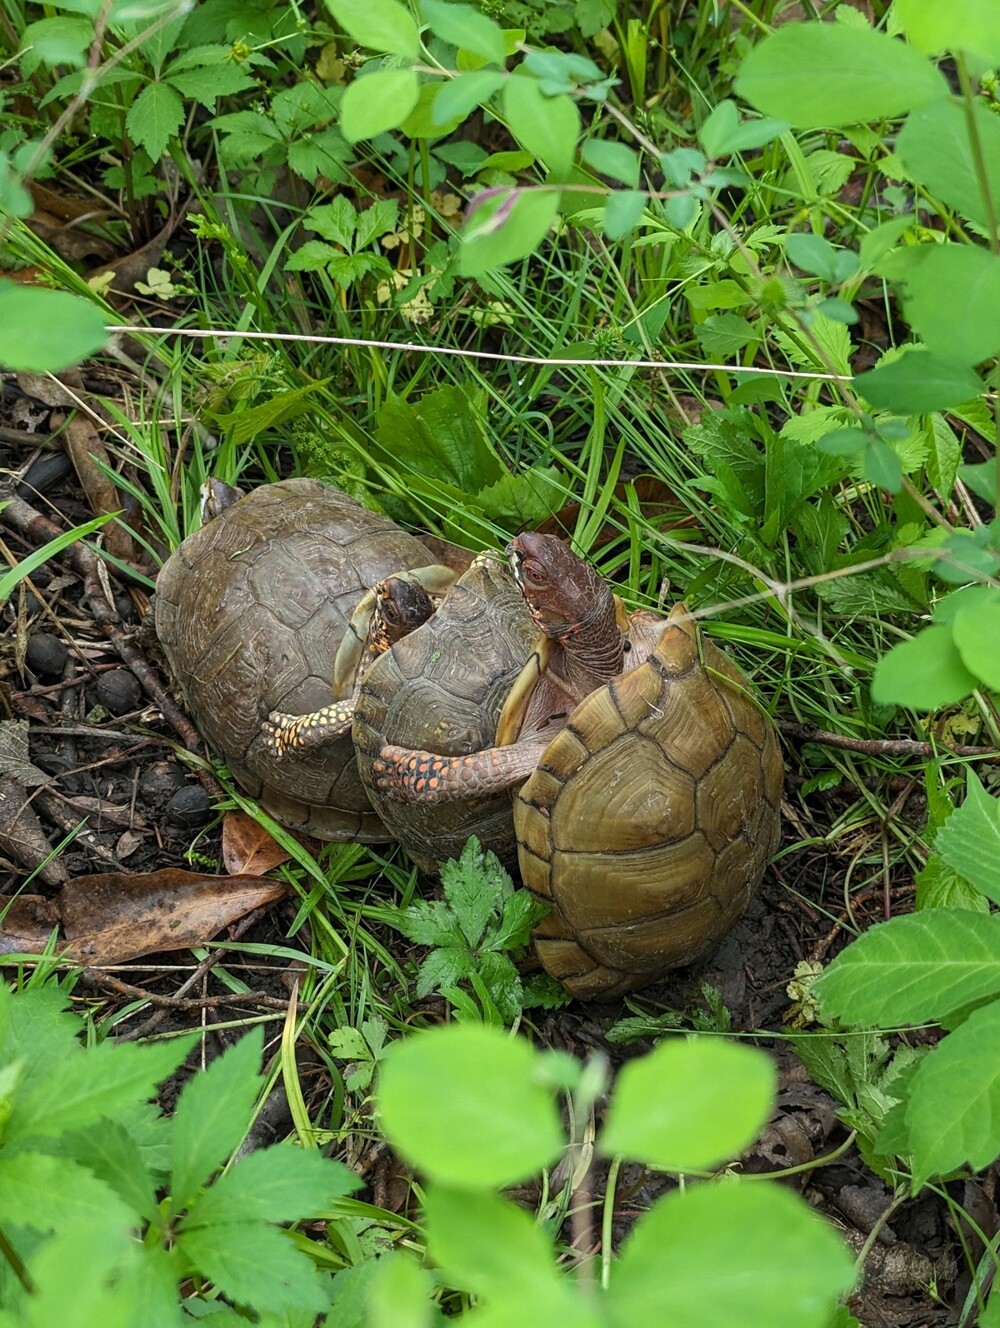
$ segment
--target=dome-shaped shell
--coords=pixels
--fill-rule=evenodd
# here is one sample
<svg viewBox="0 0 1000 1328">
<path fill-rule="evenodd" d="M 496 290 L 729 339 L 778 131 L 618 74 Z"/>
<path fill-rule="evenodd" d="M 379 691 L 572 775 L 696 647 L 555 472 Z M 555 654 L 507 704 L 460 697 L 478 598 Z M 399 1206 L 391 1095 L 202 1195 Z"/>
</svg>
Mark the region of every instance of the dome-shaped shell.
<svg viewBox="0 0 1000 1328">
<path fill-rule="evenodd" d="M 773 724 L 754 702 L 746 678 L 718 648 L 699 635 L 683 609 L 674 611 L 653 653 L 642 664 L 584 699 L 546 750 L 538 769 L 515 796 L 514 816 L 524 883 L 552 907 L 536 931 L 535 943 L 542 965 L 577 997 L 613 996 L 652 982 L 666 970 L 693 962 L 711 951 L 743 913 L 778 843 L 782 763 Z"/>
<path fill-rule="evenodd" d="M 363 508 L 347 495 L 313 480 L 294 479 L 259 487 L 184 540 L 162 568 L 157 581 L 155 620 L 157 634 L 192 718 L 214 752 L 224 759 L 237 781 L 279 821 L 325 839 L 385 840 L 388 836 L 360 783 L 349 736 L 326 747 L 276 758 L 265 745 L 260 725 L 271 711 L 304 714 L 330 703 L 333 663 L 352 614 L 366 590 L 389 573 L 426 566 L 431 560 L 425 547 L 386 518 Z"/>
<path fill-rule="evenodd" d="M 511 867 L 517 858 L 509 790 L 491 796 L 436 803 L 397 800 L 375 788 L 373 764 L 384 744 L 432 751 L 443 756 L 464 755 L 492 745 L 503 702 L 533 649 L 537 631 L 509 572 L 498 561 L 479 560 L 451 586 L 433 617 L 376 660 L 366 675 L 355 712 L 353 732 L 361 777 L 382 820 L 422 870 L 436 874 L 440 863 L 458 855 L 470 834 L 478 836 L 484 850 L 492 850 Z"/>
</svg>

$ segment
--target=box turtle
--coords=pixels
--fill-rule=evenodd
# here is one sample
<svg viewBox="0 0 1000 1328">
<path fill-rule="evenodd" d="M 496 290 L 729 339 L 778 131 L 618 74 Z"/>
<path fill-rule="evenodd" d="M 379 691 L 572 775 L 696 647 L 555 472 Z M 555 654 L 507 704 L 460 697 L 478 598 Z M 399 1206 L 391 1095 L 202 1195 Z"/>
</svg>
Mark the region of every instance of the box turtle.
<svg viewBox="0 0 1000 1328">
<path fill-rule="evenodd" d="M 391 798 L 434 802 L 524 783 L 513 800 L 521 873 L 527 887 L 550 904 L 550 914 L 536 929 L 535 944 L 541 963 L 577 997 L 613 996 L 651 982 L 670 968 L 691 963 L 711 951 L 744 911 L 778 843 L 782 764 L 773 724 L 753 699 L 746 679 L 722 651 L 701 637 L 682 604 L 665 620 L 644 612 L 624 618 L 608 587 L 555 536 L 520 535 L 509 548 L 514 575 L 542 636 L 500 719 L 497 745 L 458 758 L 385 744 L 373 762 L 376 781 Z"/>
<path fill-rule="evenodd" d="M 430 557 L 420 541 L 340 492 L 312 480 L 292 479 L 253 490 L 186 539 L 165 563 L 158 577 L 155 610 L 156 631 L 191 715 L 211 748 L 226 761 L 235 778 L 277 820 L 325 839 L 384 840 L 388 837 L 359 780 L 350 739 L 276 756 L 261 726 L 271 711 L 305 715 L 339 699 L 330 685 L 332 668 L 353 688 L 352 664 L 365 666 L 361 618 L 350 627 L 362 601 L 373 606 L 372 587 L 391 575 L 425 569 Z M 434 585 L 451 579 L 447 569 L 435 568 L 429 578 Z"/>
</svg>

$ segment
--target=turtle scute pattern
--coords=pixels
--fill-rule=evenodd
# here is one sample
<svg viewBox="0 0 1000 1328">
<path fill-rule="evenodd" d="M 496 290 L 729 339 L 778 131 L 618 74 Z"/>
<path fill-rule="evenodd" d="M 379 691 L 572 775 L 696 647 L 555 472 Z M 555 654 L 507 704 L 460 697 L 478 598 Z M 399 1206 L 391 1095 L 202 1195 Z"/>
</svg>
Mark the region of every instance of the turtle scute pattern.
<svg viewBox="0 0 1000 1328">
<path fill-rule="evenodd" d="M 363 508 L 347 495 L 312 480 L 293 479 L 257 488 L 186 539 L 165 564 L 158 577 L 155 610 L 156 630 L 188 709 L 210 747 L 225 760 L 237 781 L 279 821 L 326 839 L 357 839 L 371 843 L 388 838 L 359 781 L 350 737 L 327 747 L 276 759 L 265 744 L 260 725 L 271 711 L 305 714 L 331 702 L 332 664 L 353 612 L 365 591 L 388 574 L 427 565 L 428 549 L 384 517 Z"/>
<path fill-rule="evenodd" d="M 689 964 L 711 952 L 743 913 L 778 843 L 782 763 L 773 725 L 752 700 L 746 679 L 725 655 L 681 617 L 670 622 L 647 661 L 583 700 L 547 749 L 540 765 L 516 796 L 514 809 L 522 875 L 530 889 L 550 903 L 551 912 L 536 929 L 535 942 L 542 965 L 577 997 L 611 997 L 652 982 L 670 968 Z"/>
</svg>

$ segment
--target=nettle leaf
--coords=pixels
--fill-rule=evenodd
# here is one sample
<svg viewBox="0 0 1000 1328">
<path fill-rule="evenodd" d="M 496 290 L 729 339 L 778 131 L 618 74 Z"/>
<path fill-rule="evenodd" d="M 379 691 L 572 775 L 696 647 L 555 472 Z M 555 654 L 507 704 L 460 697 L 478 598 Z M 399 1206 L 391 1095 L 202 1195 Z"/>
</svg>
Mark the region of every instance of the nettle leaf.
<svg viewBox="0 0 1000 1328">
<path fill-rule="evenodd" d="M 353 81 L 346 90 L 341 105 L 340 130 L 349 143 L 370 138 L 401 125 L 416 105 L 420 90 L 417 74 L 410 70 L 381 70 Z"/>
<path fill-rule="evenodd" d="M 581 126 L 580 112 L 570 95 L 545 96 L 537 80 L 526 76 L 514 76 L 508 79 L 503 96 L 504 111 L 511 130 L 518 142 L 548 167 L 551 177 L 557 180 L 567 180 L 571 174 Z"/>
<path fill-rule="evenodd" d="M 778 1186 L 735 1181 L 694 1185 L 684 1192 L 670 1193 L 639 1219 L 623 1245 L 608 1296 L 609 1319 L 614 1328 L 635 1328 L 636 1324 L 664 1323 L 683 1324 L 687 1328 L 715 1328 L 736 1323 L 742 1328 L 828 1328 L 837 1300 L 849 1292 L 856 1279 L 853 1257 L 831 1228 L 797 1196 Z"/>
<path fill-rule="evenodd" d="M 947 864 L 995 903 L 1000 904 L 1000 801 L 988 794 L 972 768 L 967 771 L 967 795 L 962 805 L 953 811 L 939 831 L 935 841 L 935 849 Z M 967 609 L 956 616 L 956 625 L 970 613 Z M 995 659 L 996 644 L 1000 636 L 995 634 L 992 638 Z M 991 630 L 998 632 L 995 623 Z"/>
<path fill-rule="evenodd" d="M 443 40 L 472 53 L 491 63 L 503 65 L 507 54 L 503 31 L 495 22 L 469 5 L 446 3 L 441 0 L 421 0 L 421 10 L 432 32 Z"/>
<path fill-rule="evenodd" d="M 438 87 L 434 98 L 431 116 L 434 125 L 442 126 L 456 119 L 462 120 L 473 110 L 484 103 L 507 82 L 505 74 L 495 70 L 481 70 L 461 74 L 447 81 Z"/>
<path fill-rule="evenodd" d="M 843 24 L 806 22 L 787 24 L 762 40 L 744 60 L 734 86 L 741 96 L 764 113 L 780 118 L 798 128 L 838 127 L 862 121 L 896 117 L 949 95 L 947 84 L 933 64 L 913 48 L 870 28 Z M 816 77 L 816 70 L 823 70 L 823 79 Z"/>
<path fill-rule="evenodd" d="M 584 161 L 600 174 L 608 176 L 621 182 L 631 189 L 635 189 L 639 182 L 640 172 L 640 163 L 638 155 L 634 149 L 616 141 L 591 138 L 586 140 L 582 146 L 582 156 Z"/>
<path fill-rule="evenodd" d="M 749 1145 L 766 1122 L 775 1098 L 776 1080 L 773 1065 L 767 1057 L 755 1049 L 713 1038 L 665 1041 L 646 1057 L 627 1063 L 620 1072 L 598 1145 L 606 1156 L 618 1154 L 653 1166 L 679 1171 L 707 1169 L 736 1154 Z"/>
<path fill-rule="evenodd" d="M 355 41 L 376 51 L 416 60 L 420 53 L 420 40 L 417 26 L 408 9 L 396 0 L 327 0 L 328 7 L 336 20 Z"/>
<path fill-rule="evenodd" d="M 182 1225 L 184 1231 L 203 1226 L 248 1221 L 286 1222 L 306 1217 L 318 1217 L 330 1207 L 333 1201 L 360 1188 L 362 1183 L 347 1167 L 310 1149 L 304 1149 L 290 1143 L 284 1143 L 250 1154 L 230 1169 L 193 1203 Z"/>
<path fill-rule="evenodd" d="M 103 1181 L 137 1214 L 149 1221 L 157 1222 L 158 1214 L 155 1187 L 137 1142 L 118 1119 L 102 1119 L 98 1124 L 66 1135 L 62 1141 L 64 1154 L 87 1168 Z"/>
<path fill-rule="evenodd" d="M 140 92 L 127 113 L 126 126 L 130 135 L 149 155 L 155 163 L 165 152 L 169 140 L 176 135 L 184 120 L 184 108 L 182 100 L 175 89 L 167 84 L 154 82 L 149 84 Z"/>
<path fill-rule="evenodd" d="M 1000 197 L 1000 121 L 977 99 L 969 109 L 953 99 L 934 103 L 911 113 L 896 140 L 895 152 L 910 178 L 923 185 L 933 197 L 954 208 L 964 217 L 987 229 L 990 222 L 979 180 L 979 166 L 973 152 L 969 134 L 968 115 L 971 110 L 991 198 Z"/>
<path fill-rule="evenodd" d="M 251 1113 L 262 1079 L 259 1070 L 263 1044 L 263 1030 L 258 1026 L 220 1055 L 203 1071 L 189 1081 L 179 1097 L 173 1120 L 171 1186 L 175 1209 L 184 1208 L 211 1174 L 239 1144 L 248 1127 Z"/>
<path fill-rule="evenodd" d="M 949 627 L 933 626 L 921 631 L 910 640 L 896 645 L 878 662 L 871 684 L 872 696 L 880 704 L 897 704 L 918 710 L 934 710 L 962 699 L 976 688 L 979 680 L 966 668 Z"/>
<path fill-rule="evenodd" d="M 252 1305 L 255 1310 L 280 1314 L 291 1308 L 322 1314 L 328 1307 L 328 1293 L 313 1261 L 295 1246 L 288 1234 L 272 1226 L 254 1222 L 242 1222 L 183 1231 L 178 1235 L 177 1249 L 228 1298 L 242 1304 Z"/>
<path fill-rule="evenodd" d="M 984 915 L 960 909 L 933 909 L 873 926 L 844 950 L 819 977 L 813 989 L 825 1014 L 852 1025 L 908 1024 L 940 1019 L 952 1012 L 1000 992 L 1000 914 Z"/>
<path fill-rule="evenodd" d="M 983 391 L 982 381 L 970 364 L 925 350 L 911 349 L 893 362 L 854 376 L 852 383 L 858 394 L 875 407 L 894 411 L 901 414 L 916 414 L 945 409 L 969 402 Z"/>
<path fill-rule="evenodd" d="M 915 1193 L 931 1175 L 943 1175 L 968 1162 L 978 1172 L 994 1161 L 1000 1152 L 1000 1002 L 994 1002 L 975 1011 L 923 1059 L 912 1077 L 905 1115 L 909 1147 L 913 1160 L 913 1189 Z"/>
<path fill-rule="evenodd" d="M 433 1180 L 465 1188 L 494 1188 L 527 1179 L 559 1157 L 566 1142 L 555 1103 L 549 1091 L 536 1081 L 538 1054 L 526 1040 L 511 1037 L 494 1027 L 455 1023 L 420 1032 L 389 1046 L 384 1055 L 376 1093 L 377 1106 L 386 1136 L 407 1160 L 426 1171 Z"/>
<path fill-rule="evenodd" d="M 946 498 L 950 495 L 954 485 L 962 455 L 961 441 L 944 416 L 936 412 L 931 414 L 928 423 L 927 436 L 929 447 L 926 463 L 927 475 L 934 487 Z"/>
<path fill-rule="evenodd" d="M 991 357 L 1000 347 L 1000 259 L 982 247 L 945 243 L 920 246 L 911 258 L 904 279 L 904 305 L 908 321 L 930 350 L 955 361 L 974 364 Z"/>
<path fill-rule="evenodd" d="M 38 372 L 59 372 L 83 360 L 106 344 L 105 316 L 96 304 L 84 298 L 63 292 L 23 286 L 11 281 L 0 280 L 0 364 L 8 370 Z"/>
<path fill-rule="evenodd" d="M 115 1226 L 124 1231 L 135 1221 L 134 1213 L 105 1182 L 96 1177 L 90 1170 L 68 1158 L 20 1151 L 12 1156 L 0 1156 L 0 1224 L 6 1227 L 23 1228 L 43 1233 L 80 1224 L 106 1229 Z"/>
</svg>

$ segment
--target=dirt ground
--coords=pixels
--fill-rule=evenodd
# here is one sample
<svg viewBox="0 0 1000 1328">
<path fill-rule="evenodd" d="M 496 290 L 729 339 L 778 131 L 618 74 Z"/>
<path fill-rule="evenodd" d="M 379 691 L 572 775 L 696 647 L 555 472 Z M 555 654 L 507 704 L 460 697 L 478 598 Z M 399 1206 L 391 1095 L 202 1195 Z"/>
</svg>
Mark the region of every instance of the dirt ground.
<svg viewBox="0 0 1000 1328">
<path fill-rule="evenodd" d="M 38 567 L 5 606 L 0 666 L 0 896 L 26 891 L 37 899 L 0 927 L 0 953 L 16 952 L 59 920 L 92 938 L 119 906 L 115 874 L 217 871 L 221 838 L 206 782 L 177 754 L 185 739 L 162 716 L 172 702 L 151 645 L 138 630 L 148 593 L 136 582 L 95 586 L 93 569 L 70 551 Z M 851 1147 L 837 1154 L 848 1135 L 833 1097 L 813 1084 L 785 1039 L 762 1036 L 760 1044 L 777 1058 L 781 1089 L 775 1117 L 742 1164 L 752 1171 L 796 1169 L 786 1180 L 831 1220 L 856 1250 L 866 1249 L 864 1289 L 851 1306 L 865 1328 L 960 1323 L 970 1272 L 982 1250 L 968 1225 L 957 1230 L 953 1214 L 963 1208 L 989 1238 L 998 1229 L 994 1172 L 946 1186 L 953 1204 L 930 1190 L 883 1215 L 894 1197 Z M 848 864 L 815 845 L 846 804 L 838 789 L 800 798 L 795 748 L 788 750 L 786 845 L 812 838 L 813 847 L 785 849 L 743 921 L 699 973 L 684 972 L 628 1003 L 527 1013 L 541 1041 L 584 1055 L 601 1048 L 616 1062 L 651 1045 L 649 1037 L 627 1045 L 608 1040 L 609 1030 L 626 1014 L 707 1008 L 697 985 L 707 981 L 720 992 L 734 1031 L 786 1034 L 787 985 L 799 960 L 829 958 L 844 941 L 842 880 Z M 187 950 L 86 969 L 76 992 L 113 1010 L 143 1002 L 119 1027 L 121 1037 L 239 1017 L 241 1011 L 284 1011 L 293 977 L 287 962 L 221 951 L 198 963 Z M 11 565 L 31 555 L 53 532 L 94 516 L 64 449 L 47 445 L 61 415 L 7 378 L 0 407 L 1 500 L 13 494 L 19 501 L 0 514 L 0 550 Z M 289 897 L 254 896 L 250 886 L 240 915 L 197 914 L 216 919 L 213 935 L 287 946 L 297 903 Z M 369 1197 L 386 1206 L 405 1202 L 405 1188 L 385 1152 L 349 1137 L 346 1152 L 370 1182 Z M 621 1230 L 668 1182 L 632 1168 L 621 1177 L 618 1206 Z M 134 932 L 148 928 L 176 881 L 167 876 L 152 886 L 128 921 Z M 852 896 L 853 917 L 860 926 L 885 916 L 882 880 L 875 889 Z M 317 1101 L 330 1093 L 325 1068 L 305 1057 L 301 1067 L 305 1091 Z M 277 1095 L 260 1129 L 279 1133 L 287 1124 L 287 1104 Z M 908 909 L 908 881 L 888 882 L 890 907 Z M 219 962 L 248 989 L 236 994 L 212 969 Z M 407 943 L 388 932 L 382 940 L 402 958 Z M 102 878 L 71 899 L 72 888 L 81 876 Z M 236 1035 L 210 1032 L 210 1047 Z M 42 867 L 49 850 L 67 841 L 57 856 Z"/>
</svg>

